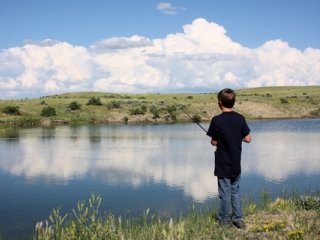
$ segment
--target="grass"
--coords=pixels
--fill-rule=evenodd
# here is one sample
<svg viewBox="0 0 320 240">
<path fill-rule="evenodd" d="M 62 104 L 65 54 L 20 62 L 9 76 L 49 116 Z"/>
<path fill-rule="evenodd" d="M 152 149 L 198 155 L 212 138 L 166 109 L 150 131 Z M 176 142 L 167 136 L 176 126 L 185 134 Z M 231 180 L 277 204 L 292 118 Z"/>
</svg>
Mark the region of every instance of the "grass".
<svg viewBox="0 0 320 240">
<path fill-rule="evenodd" d="M 146 239 L 150 240 L 155 239 L 318 239 L 320 234 L 320 199 L 319 195 L 307 196 L 295 196 L 273 200 L 272 201 L 267 192 L 262 192 L 260 202 L 246 202 L 243 208 L 245 215 L 245 220 L 248 227 L 244 230 L 240 230 L 233 227 L 226 228 L 220 227 L 215 219 L 215 209 L 203 212 L 196 210 L 185 216 L 163 219 L 156 215 L 150 213 L 148 208 L 138 219 L 124 219 L 120 217 L 116 217 L 111 214 L 100 214 L 99 209 L 102 200 L 100 196 L 92 195 L 88 201 L 83 201 L 79 202 L 76 208 L 70 214 L 62 215 L 58 209 L 53 210 L 48 220 L 37 223 L 35 227 L 34 239 L 119 239 L 137 239 L 142 240 Z"/>
<path fill-rule="evenodd" d="M 265 87 L 259 88 L 243 89 L 238 91 L 238 96 L 243 99 L 247 99 L 251 98 L 253 102 L 254 101 L 267 102 L 276 106 L 283 105 L 282 101 L 286 100 L 288 103 L 297 104 L 300 106 L 306 106 L 310 104 L 315 104 L 319 103 L 319 94 L 320 86 L 306 86 L 304 87 Z"/>
<path fill-rule="evenodd" d="M 30 126 L 44 124 L 87 123 L 121 123 L 125 124 L 136 123 L 160 123 L 191 122 L 192 120 L 183 112 L 179 110 L 178 105 L 193 116 L 197 116 L 202 121 L 209 121 L 213 115 L 220 113 L 217 103 L 217 93 L 186 93 L 164 94 L 153 93 L 145 94 L 120 94 L 97 92 L 79 92 L 77 93 L 69 93 L 38 98 L 31 99 L 9 100 L 0 100 L 0 125 L 13 126 Z M 237 101 L 235 106 L 235 110 L 252 119 L 269 118 L 289 118 L 320 117 L 320 86 L 311 86 L 307 87 L 269 87 L 245 89 L 237 90 Z M 40 116 L 44 107 L 53 107 L 56 111 L 56 115 L 49 117 Z M 91 98 L 100 100 L 102 105 L 87 105 Z M 15 114 L 11 114 L 4 110 L 9 108 L 18 110 Z M 75 104 L 80 107 L 74 108 L 69 106 Z"/>
</svg>

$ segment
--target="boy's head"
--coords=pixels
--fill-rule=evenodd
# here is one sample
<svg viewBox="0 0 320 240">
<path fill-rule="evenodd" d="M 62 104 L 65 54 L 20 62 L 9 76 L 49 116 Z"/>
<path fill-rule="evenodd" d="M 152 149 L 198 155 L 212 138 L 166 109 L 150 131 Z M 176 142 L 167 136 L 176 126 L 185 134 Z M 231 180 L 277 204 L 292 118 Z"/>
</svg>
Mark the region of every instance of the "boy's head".
<svg viewBox="0 0 320 240">
<path fill-rule="evenodd" d="M 229 108 L 233 108 L 235 101 L 235 93 L 232 89 L 226 88 L 222 90 L 218 93 L 218 100 L 220 108 L 222 107 Z"/>
</svg>

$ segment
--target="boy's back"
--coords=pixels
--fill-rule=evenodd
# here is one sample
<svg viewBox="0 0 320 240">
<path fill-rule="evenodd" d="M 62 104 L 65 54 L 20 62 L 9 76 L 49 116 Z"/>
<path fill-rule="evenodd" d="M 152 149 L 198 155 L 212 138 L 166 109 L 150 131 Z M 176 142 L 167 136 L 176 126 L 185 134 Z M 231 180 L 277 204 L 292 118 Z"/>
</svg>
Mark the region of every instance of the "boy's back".
<svg viewBox="0 0 320 240">
<path fill-rule="evenodd" d="M 231 110 L 230 112 L 222 112 L 220 115 L 213 117 L 212 121 L 208 130 L 207 134 L 217 141 L 217 149 L 215 153 L 215 175 L 221 177 L 233 177 L 238 176 L 241 172 L 241 166 L 240 164 L 241 160 L 242 142 L 243 138 L 249 134 L 250 130 L 246 123 L 245 118 L 240 114 Z"/>
</svg>

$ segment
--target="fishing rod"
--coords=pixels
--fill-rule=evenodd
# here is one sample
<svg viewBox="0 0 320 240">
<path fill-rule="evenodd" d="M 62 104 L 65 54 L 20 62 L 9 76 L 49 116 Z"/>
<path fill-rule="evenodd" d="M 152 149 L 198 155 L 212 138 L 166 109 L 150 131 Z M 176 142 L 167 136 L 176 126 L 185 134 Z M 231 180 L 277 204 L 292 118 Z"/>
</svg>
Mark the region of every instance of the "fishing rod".
<svg viewBox="0 0 320 240">
<path fill-rule="evenodd" d="M 199 122 L 199 120 L 196 120 L 195 117 L 193 117 L 180 106 L 176 106 L 182 111 L 195 123 L 203 130 L 207 133 L 207 131 Z"/>
</svg>

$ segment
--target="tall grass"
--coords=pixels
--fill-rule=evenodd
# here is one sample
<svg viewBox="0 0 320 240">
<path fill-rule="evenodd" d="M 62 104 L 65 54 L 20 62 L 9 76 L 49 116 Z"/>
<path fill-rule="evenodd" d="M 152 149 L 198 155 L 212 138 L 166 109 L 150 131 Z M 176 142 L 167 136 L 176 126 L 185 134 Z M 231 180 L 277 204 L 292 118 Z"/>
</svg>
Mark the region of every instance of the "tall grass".
<svg viewBox="0 0 320 240">
<path fill-rule="evenodd" d="M 99 209 L 102 200 L 100 196 L 95 195 L 91 195 L 88 201 L 80 201 L 70 214 L 61 215 L 60 210 L 58 209 L 53 210 L 48 220 L 38 222 L 36 225 L 33 239 L 37 239 L 41 240 L 46 239 L 112 239 L 184 239 L 319 239 L 320 229 L 320 200 L 319 196 L 295 196 L 292 198 L 271 200 L 267 192 L 263 192 L 260 198 L 260 202 L 249 202 L 245 203 L 244 210 L 247 226 L 246 230 L 239 230 L 233 227 L 226 228 L 220 227 L 215 219 L 216 209 L 212 209 L 204 212 L 195 210 L 185 216 L 164 219 L 154 214 L 150 214 L 149 208 L 138 218 L 127 219 L 109 214 L 102 214 Z"/>
</svg>

